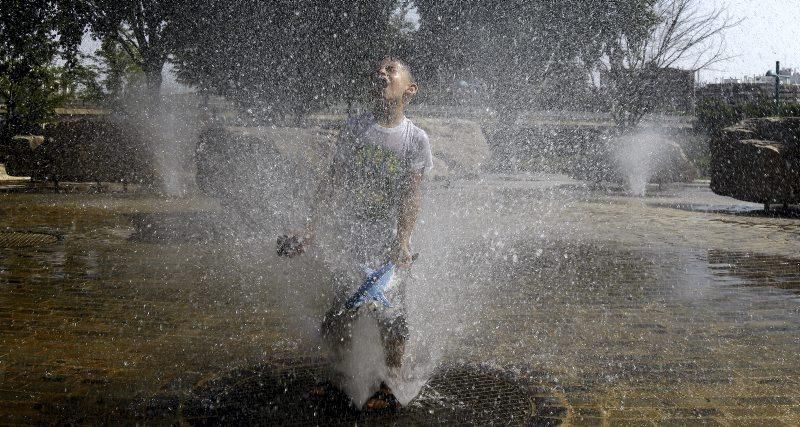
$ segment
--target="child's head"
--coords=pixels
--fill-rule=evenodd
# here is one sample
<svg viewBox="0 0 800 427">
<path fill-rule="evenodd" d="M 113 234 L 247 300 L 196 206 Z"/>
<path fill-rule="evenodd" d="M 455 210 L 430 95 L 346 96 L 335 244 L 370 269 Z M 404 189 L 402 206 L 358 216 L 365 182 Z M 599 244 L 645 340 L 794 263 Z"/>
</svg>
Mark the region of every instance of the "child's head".
<svg viewBox="0 0 800 427">
<path fill-rule="evenodd" d="M 410 69 L 408 65 L 398 58 L 389 56 L 379 62 L 375 70 L 373 81 L 373 94 L 376 100 L 384 103 L 400 105 L 405 105 L 417 92 L 417 87 Z"/>
</svg>

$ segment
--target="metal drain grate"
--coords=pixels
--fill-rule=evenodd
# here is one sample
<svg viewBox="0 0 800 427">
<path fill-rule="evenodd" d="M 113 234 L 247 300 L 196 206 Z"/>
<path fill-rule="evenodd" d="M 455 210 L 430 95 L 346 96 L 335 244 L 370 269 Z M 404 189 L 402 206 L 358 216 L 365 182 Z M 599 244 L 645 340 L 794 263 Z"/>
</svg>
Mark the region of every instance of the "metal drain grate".
<svg viewBox="0 0 800 427">
<path fill-rule="evenodd" d="M 43 233 L 8 231 L 2 231 L 0 234 L 0 248 L 12 248 L 36 246 L 40 246 L 58 243 L 58 237 L 54 235 Z"/>
<path fill-rule="evenodd" d="M 263 366 L 250 370 L 241 370 L 207 382 L 194 389 L 190 396 L 181 406 L 183 420 L 191 424 L 231 424 L 330 425 L 379 424 L 420 425 L 499 424 L 508 425 L 543 424 L 550 425 L 559 424 L 567 414 L 566 406 L 555 403 L 560 401 L 541 387 L 532 387 L 511 378 L 503 371 L 467 366 L 454 366 L 439 371 L 421 391 L 418 397 L 407 406 L 396 411 L 362 412 L 352 407 L 348 397 L 328 383 L 323 382 L 326 370 L 325 365 L 284 366 Z M 310 397 L 309 392 L 320 383 L 325 390 L 324 397 Z"/>
</svg>

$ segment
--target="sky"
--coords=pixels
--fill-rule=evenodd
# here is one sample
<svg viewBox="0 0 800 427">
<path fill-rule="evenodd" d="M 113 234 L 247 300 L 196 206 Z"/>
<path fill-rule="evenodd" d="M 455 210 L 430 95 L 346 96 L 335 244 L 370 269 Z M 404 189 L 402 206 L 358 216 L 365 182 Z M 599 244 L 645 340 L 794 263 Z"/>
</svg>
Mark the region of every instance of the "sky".
<svg viewBox="0 0 800 427">
<path fill-rule="evenodd" d="M 712 66 L 700 72 L 700 81 L 713 82 L 726 77 L 735 77 L 740 78 L 746 75 L 763 75 L 767 70 L 775 68 L 775 61 L 781 61 L 781 68 L 793 67 L 800 72 L 800 0 L 720 0 L 716 1 L 700 0 L 704 8 L 718 6 L 725 7 L 733 19 L 744 19 L 738 26 L 727 30 L 724 35 L 725 55 L 734 57 L 729 60 Z"/>
</svg>

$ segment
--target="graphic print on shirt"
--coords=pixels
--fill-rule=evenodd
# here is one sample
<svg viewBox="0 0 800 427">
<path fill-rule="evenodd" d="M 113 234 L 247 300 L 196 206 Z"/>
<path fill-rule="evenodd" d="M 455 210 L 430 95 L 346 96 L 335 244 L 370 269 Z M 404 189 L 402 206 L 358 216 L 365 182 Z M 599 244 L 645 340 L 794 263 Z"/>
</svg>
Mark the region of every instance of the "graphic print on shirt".
<svg viewBox="0 0 800 427">
<path fill-rule="evenodd" d="M 351 174 L 351 194 L 353 198 L 353 206 L 358 210 L 357 214 L 364 219 L 375 220 L 388 220 L 399 201 L 403 185 L 403 179 L 407 174 L 405 162 L 398 154 L 391 150 L 372 144 L 359 144 L 355 149 L 353 160 L 350 170 Z"/>
</svg>

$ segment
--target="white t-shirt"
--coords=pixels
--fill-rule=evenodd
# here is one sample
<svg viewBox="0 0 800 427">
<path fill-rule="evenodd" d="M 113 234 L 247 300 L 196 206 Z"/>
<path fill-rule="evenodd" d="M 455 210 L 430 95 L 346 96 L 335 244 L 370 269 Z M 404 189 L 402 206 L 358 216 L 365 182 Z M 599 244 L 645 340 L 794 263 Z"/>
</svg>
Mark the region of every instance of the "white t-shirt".
<svg viewBox="0 0 800 427">
<path fill-rule="evenodd" d="M 372 115 L 368 114 L 350 119 L 343 130 L 334 148 L 332 167 L 332 173 L 340 184 L 334 187 L 334 199 L 326 215 L 331 233 L 326 240 L 326 257 L 340 274 L 348 278 L 339 283 L 341 296 L 349 296 L 363 280 L 363 267 L 378 268 L 387 261 L 390 247 L 396 237 L 399 206 L 410 182 L 411 174 L 423 172 L 432 168 L 432 154 L 427 134 L 405 117 L 397 127 L 385 128 L 377 124 Z M 402 302 L 399 284 L 386 295 L 394 303 Z"/>
<path fill-rule="evenodd" d="M 361 116 L 350 118 L 347 122 L 336 148 L 336 155 L 343 155 L 347 153 L 347 146 L 363 144 L 376 146 L 392 152 L 399 156 L 408 156 L 412 170 L 428 170 L 433 167 L 431 149 L 428 136 L 425 131 L 413 124 L 411 120 L 405 116 L 397 126 L 390 128 L 380 126 L 375 120 L 372 114 L 365 114 Z M 340 157 L 336 159 L 344 164 L 348 163 L 348 158 Z"/>
<path fill-rule="evenodd" d="M 431 148 L 427 134 L 405 117 L 398 126 L 386 128 L 379 125 L 370 113 L 349 120 L 336 146 L 333 163 L 335 173 L 341 174 L 343 178 L 340 194 L 343 202 L 339 205 L 347 208 L 358 220 L 386 222 L 392 224 L 396 223 L 397 210 L 400 200 L 410 181 L 411 173 L 428 171 L 433 166 Z"/>
</svg>

